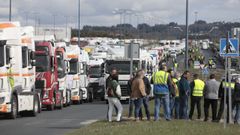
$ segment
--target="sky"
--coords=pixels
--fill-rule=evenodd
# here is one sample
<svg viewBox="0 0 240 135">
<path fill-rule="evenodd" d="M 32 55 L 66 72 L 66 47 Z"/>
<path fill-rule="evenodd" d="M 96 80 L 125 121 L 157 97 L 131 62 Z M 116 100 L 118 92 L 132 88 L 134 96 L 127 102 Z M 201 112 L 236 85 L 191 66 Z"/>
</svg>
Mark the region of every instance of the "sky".
<svg viewBox="0 0 240 135">
<path fill-rule="evenodd" d="M 125 18 L 127 23 L 130 23 L 135 26 L 138 23 L 160 24 L 172 22 L 176 22 L 180 24 L 185 24 L 186 0 L 80 0 L 81 18 L 81 27 L 85 25 L 106 26 L 111 26 L 120 23 L 120 15 L 112 13 L 115 9 L 129 9 L 133 10 L 136 14 L 140 15 L 138 21 L 136 16 L 132 15 L 131 20 L 129 14 Z M 20 21 L 22 25 L 33 25 L 37 22 L 44 26 L 52 26 L 55 18 L 56 24 L 58 26 L 65 26 L 68 21 L 68 26 L 75 27 L 77 26 L 77 16 L 78 0 L 12 0 L 12 20 L 16 21 Z M 195 12 L 197 12 L 197 19 L 206 20 L 207 22 L 222 21 L 240 21 L 240 0 L 189 0 L 189 19 L 190 23 L 193 23 L 195 19 Z M 0 0 L 0 21 L 8 21 L 9 7 L 9 0 Z"/>
</svg>

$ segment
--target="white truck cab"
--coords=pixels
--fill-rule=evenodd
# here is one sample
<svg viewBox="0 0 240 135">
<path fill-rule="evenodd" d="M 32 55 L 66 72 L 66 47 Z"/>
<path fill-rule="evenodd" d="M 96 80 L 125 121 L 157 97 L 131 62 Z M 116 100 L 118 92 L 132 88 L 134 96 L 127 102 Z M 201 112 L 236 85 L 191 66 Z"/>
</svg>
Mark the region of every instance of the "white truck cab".
<svg viewBox="0 0 240 135">
<path fill-rule="evenodd" d="M 34 28 L 32 27 L 20 27 L 20 22 L 4 22 L 0 24 L 0 113 L 5 114 L 9 116 L 9 118 L 15 119 L 20 112 L 29 111 L 32 116 L 36 116 L 39 111 L 40 113 L 41 103 L 40 99 L 40 95 L 35 89 L 35 59 L 34 55 L 35 47 L 33 38 Z"/>
</svg>

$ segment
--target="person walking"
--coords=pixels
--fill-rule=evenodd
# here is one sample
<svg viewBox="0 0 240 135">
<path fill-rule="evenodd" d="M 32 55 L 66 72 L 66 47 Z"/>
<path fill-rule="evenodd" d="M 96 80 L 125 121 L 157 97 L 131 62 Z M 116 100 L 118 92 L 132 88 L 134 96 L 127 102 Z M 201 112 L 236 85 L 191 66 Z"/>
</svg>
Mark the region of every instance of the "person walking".
<svg viewBox="0 0 240 135">
<path fill-rule="evenodd" d="M 214 123 L 217 119 L 216 120 L 218 101 L 218 95 L 220 84 L 220 82 L 216 81 L 215 76 L 215 74 L 211 74 L 210 77 L 210 78 L 206 83 L 205 87 L 204 88 L 204 112 L 205 116 L 204 121 L 208 121 L 209 112 L 209 108 L 211 104 L 212 116 L 212 120 Z"/>
<path fill-rule="evenodd" d="M 160 71 L 158 71 L 153 74 L 151 82 L 154 84 L 154 91 L 155 101 L 154 116 L 154 120 L 157 121 L 159 120 L 159 116 L 160 106 L 162 102 L 163 104 L 165 118 L 168 122 L 169 121 L 171 120 L 170 111 L 170 101 L 169 97 L 172 84 L 171 82 L 171 78 L 168 72 L 165 71 L 167 71 L 167 67 L 164 65 L 163 64 L 160 68 Z"/>
<path fill-rule="evenodd" d="M 150 116 L 149 105 L 149 97 L 151 90 L 151 85 L 148 78 L 145 76 L 145 72 L 146 71 L 142 70 L 141 71 L 142 76 L 144 76 L 143 79 L 145 88 L 145 92 L 147 96 L 146 95 L 143 99 L 143 104 L 147 118 L 147 120 L 150 120 Z M 140 109 L 140 116 L 141 120 L 143 116 L 142 112 L 142 109 Z"/>
<path fill-rule="evenodd" d="M 182 76 L 179 82 L 179 94 L 180 106 L 179 111 L 180 119 L 188 119 L 188 100 L 190 93 L 190 86 L 189 81 L 188 81 L 190 77 L 190 73 L 189 71 L 185 71 Z"/>
<path fill-rule="evenodd" d="M 118 82 L 118 73 L 117 68 L 114 67 L 111 69 L 110 76 L 108 76 L 108 78 L 106 80 L 106 85 L 105 83 L 106 87 L 106 93 L 108 90 L 111 86 L 110 85 L 112 80 L 114 80 Z M 117 115 L 118 114 L 118 110 L 116 106 L 114 106 L 116 114 Z M 108 109 L 107 113 L 109 111 L 109 107 Z M 107 118 L 108 120 L 108 116 L 107 114 Z"/>
<path fill-rule="evenodd" d="M 119 99 L 120 99 L 121 95 L 121 89 L 119 83 L 117 82 L 118 76 L 119 75 L 115 74 L 111 76 L 111 80 L 108 83 L 108 87 L 107 91 L 108 97 L 108 108 L 109 106 L 108 113 L 108 121 L 111 122 L 112 122 L 112 113 L 115 106 L 117 109 L 117 121 L 119 122 L 121 119 L 123 108 Z"/>
<path fill-rule="evenodd" d="M 173 115 L 173 111 L 175 115 L 175 119 L 179 119 L 179 110 L 180 106 L 179 91 L 179 82 L 180 78 L 179 80 L 179 74 L 177 73 L 176 72 L 173 78 L 172 78 L 175 90 L 175 100 L 174 105 L 171 112 L 172 112 Z"/>
<path fill-rule="evenodd" d="M 140 115 L 139 117 L 141 107 L 143 103 L 143 98 L 146 97 L 145 88 L 143 78 L 144 77 L 141 72 L 142 71 L 138 71 L 136 75 L 136 79 L 135 77 L 133 81 L 132 80 L 132 84 L 131 91 L 132 89 L 131 98 L 134 99 L 135 110 L 134 112 L 135 116 L 135 120 L 138 121 L 140 120 Z"/>
<path fill-rule="evenodd" d="M 236 81 L 233 94 L 233 109 L 235 106 L 236 112 L 234 118 L 234 123 L 236 124 L 240 124 L 240 78 L 237 78 Z"/>
<path fill-rule="evenodd" d="M 201 100 L 203 96 L 203 93 L 205 85 L 204 81 L 203 81 L 200 79 L 199 78 L 198 74 L 194 74 L 194 79 L 191 83 L 190 85 L 191 91 L 191 107 L 189 117 L 191 120 L 194 112 L 195 105 L 196 107 L 197 105 L 197 110 L 198 114 L 197 119 L 201 119 Z"/>
</svg>

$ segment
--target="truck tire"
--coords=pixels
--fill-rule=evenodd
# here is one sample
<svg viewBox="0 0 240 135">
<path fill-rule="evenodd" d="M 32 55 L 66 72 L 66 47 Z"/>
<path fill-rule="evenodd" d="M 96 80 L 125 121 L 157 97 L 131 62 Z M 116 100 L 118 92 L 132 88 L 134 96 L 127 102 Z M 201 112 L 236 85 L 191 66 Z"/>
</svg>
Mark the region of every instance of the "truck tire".
<svg viewBox="0 0 240 135">
<path fill-rule="evenodd" d="M 53 111 L 56 103 L 55 100 L 55 98 L 53 98 L 54 104 L 50 105 L 47 106 L 47 110 L 49 111 Z"/>
<path fill-rule="evenodd" d="M 11 104 L 11 112 L 8 117 L 11 119 L 16 119 L 18 114 L 18 105 L 17 98 L 14 94 L 11 101 L 12 106 Z"/>
<path fill-rule="evenodd" d="M 79 104 L 82 104 L 83 102 L 83 97 L 82 90 L 79 90 L 79 95 L 80 97 Z"/>
<path fill-rule="evenodd" d="M 30 111 L 30 116 L 35 116 L 33 117 L 37 116 L 37 115 L 39 111 L 39 101 L 37 96 L 35 94 L 34 99 L 33 105 L 33 109 L 34 110 Z"/>
<path fill-rule="evenodd" d="M 68 94 L 68 98 L 67 96 L 68 100 L 68 104 L 66 105 L 70 106 L 72 104 L 71 99 L 71 91 L 69 89 Z"/>
</svg>

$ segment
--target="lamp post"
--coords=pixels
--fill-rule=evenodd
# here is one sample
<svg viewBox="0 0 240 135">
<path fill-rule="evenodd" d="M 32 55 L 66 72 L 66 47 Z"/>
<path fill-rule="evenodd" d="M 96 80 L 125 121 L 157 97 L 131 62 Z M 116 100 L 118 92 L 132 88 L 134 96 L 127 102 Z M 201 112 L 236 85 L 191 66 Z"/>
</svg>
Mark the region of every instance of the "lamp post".
<svg viewBox="0 0 240 135">
<path fill-rule="evenodd" d="M 78 0 L 78 46 L 80 46 L 80 0 Z"/>
<path fill-rule="evenodd" d="M 188 30 L 189 29 L 188 24 L 188 8 L 189 4 L 188 0 L 186 0 L 186 28 L 185 32 L 186 36 L 185 43 L 185 69 L 188 70 L 188 39 L 189 35 Z"/>
<path fill-rule="evenodd" d="M 12 19 L 12 0 L 9 0 L 9 21 L 13 20 Z"/>
</svg>

